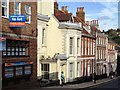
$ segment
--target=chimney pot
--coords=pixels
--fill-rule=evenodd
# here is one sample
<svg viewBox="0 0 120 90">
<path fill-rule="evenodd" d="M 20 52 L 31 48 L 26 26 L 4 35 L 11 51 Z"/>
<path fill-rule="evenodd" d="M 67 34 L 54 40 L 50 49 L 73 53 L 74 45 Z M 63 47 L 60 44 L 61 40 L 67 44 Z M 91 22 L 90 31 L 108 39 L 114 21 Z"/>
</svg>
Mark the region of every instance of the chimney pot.
<svg viewBox="0 0 120 90">
<path fill-rule="evenodd" d="M 98 19 L 97 21 L 97 26 L 98 24 Z"/>
<path fill-rule="evenodd" d="M 91 21 L 91 26 L 93 23 L 93 21 Z"/>
<path fill-rule="evenodd" d="M 68 6 L 62 6 L 62 11 L 64 12 L 68 12 Z"/>
</svg>

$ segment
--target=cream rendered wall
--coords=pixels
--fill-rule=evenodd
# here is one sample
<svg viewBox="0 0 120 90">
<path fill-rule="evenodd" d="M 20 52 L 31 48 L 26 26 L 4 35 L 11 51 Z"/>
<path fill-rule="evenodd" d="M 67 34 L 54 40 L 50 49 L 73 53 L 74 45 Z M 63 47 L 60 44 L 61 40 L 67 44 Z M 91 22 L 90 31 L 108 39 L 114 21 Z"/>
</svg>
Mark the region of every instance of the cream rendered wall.
<svg viewBox="0 0 120 90">
<path fill-rule="evenodd" d="M 38 8 L 38 13 L 41 13 L 42 14 L 51 16 L 54 12 L 54 2 L 53 4 L 54 0 L 41 0 L 39 1 L 38 2 L 38 6 L 37 4 Z"/>
<path fill-rule="evenodd" d="M 42 1 L 44 2 L 38 2 L 38 13 L 45 14 L 43 15 L 48 15 L 50 18 L 49 22 L 46 24 L 48 24 L 46 32 L 46 42 L 45 40 L 46 44 L 46 48 L 44 48 L 40 45 L 41 41 L 39 41 L 40 43 L 39 42 L 40 47 L 39 45 L 40 48 L 41 46 L 40 53 L 43 53 L 46 49 L 46 57 L 50 56 L 52 58 L 55 54 L 56 53 L 60 53 L 61 55 L 63 48 L 63 43 L 65 42 L 61 42 L 64 40 L 62 40 L 62 36 L 61 29 L 58 29 L 59 23 L 56 18 L 55 18 L 53 14 L 54 8 L 53 4 L 55 3 L 50 2 L 46 2 Z M 61 73 L 60 70 L 61 66 L 60 68 L 60 64 L 59 62 L 55 63 L 57 62 L 52 63 L 54 62 L 49 62 L 50 66 L 50 73 L 54 72 L 58 72 L 60 74 L 58 75 L 59 77 Z M 43 38 L 40 36 L 42 33 L 43 32 L 39 31 L 40 40 Z M 38 65 L 38 66 L 40 70 L 38 71 L 41 72 L 41 64 Z M 38 26 L 38 28 L 41 28 L 41 26 Z M 43 24 L 42 28 L 44 26 Z M 38 63 L 40 63 L 39 60 Z M 39 56 L 38 58 L 40 58 Z M 60 77 L 59 78 L 60 80 Z"/>
<path fill-rule="evenodd" d="M 62 36 L 61 29 L 58 29 L 58 25 L 59 25 L 57 20 L 56 20 L 54 16 L 51 16 L 48 24 L 49 25 L 48 28 L 48 32 L 46 33 L 47 35 L 46 39 L 47 37 L 47 42 L 46 40 L 47 44 L 47 55 L 51 57 L 52 57 L 56 54 L 54 53 L 60 53 L 61 55 L 62 51 L 62 46 L 63 48 L 62 43 L 63 43 L 62 40 Z"/>
<path fill-rule="evenodd" d="M 50 65 L 50 73 L 57 72 L 57 66 L 56 62 L 51 62 Z"/>
<path fill-rule="evenodd" d="M 43 2 L 38 2 L 38 12 L 42 14 L 47 15 L 51 18 L 50 19 L 48 23 L 48 26 L 46 34 L 46 40 L 47 52 L 47 56 L 53 57 L 55 54 L 56 53 L 62 53 L 62 34 L 60 29 L 58 29 L 59 23 L 56 18 L 55 18 L 53 14 L 54 12 L 54 2 L 53 1 L 55 0 L 40 0 Z"/>
</svg>

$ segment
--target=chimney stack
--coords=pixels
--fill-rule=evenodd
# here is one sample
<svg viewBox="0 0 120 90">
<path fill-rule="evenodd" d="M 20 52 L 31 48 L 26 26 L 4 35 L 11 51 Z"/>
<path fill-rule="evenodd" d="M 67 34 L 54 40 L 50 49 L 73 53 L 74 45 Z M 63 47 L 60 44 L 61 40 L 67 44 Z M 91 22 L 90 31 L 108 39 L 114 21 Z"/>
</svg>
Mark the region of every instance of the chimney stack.
<svg viewBox="0 0 120 90">
<path fill-rule="evenodd" d="M 80 18 L 81 18 L 82 22 L 86 23 L 85 22 L 85 16 L 84 7 L 78 7 L 77 9 L 76 16 Z"/>
<path fill-rule="evenodd" d="M 58 5 L 57 1 L 55 2 L 54 3 L 54 9 L 57 9 L 58 11 Z"/>
</svg>

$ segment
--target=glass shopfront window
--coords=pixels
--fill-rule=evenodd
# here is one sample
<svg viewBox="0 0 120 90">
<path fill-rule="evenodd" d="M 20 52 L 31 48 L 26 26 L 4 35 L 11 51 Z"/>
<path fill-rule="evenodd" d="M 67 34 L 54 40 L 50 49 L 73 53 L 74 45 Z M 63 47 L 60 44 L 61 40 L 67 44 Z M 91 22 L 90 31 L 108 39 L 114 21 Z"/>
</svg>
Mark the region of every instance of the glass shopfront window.
<svg viewBox="0 0 120 90">
<path fill-rule="evenodd" d="M 5 68 L 5 78 L 15 77 L 14 76 L 14 68 L 12 67 L 7 68 L 9 67 Z"/>
<path fill-rule="evenodd" d="M 25 66 L 24 73 L 26 75 L 31 74 L 31 66 Z"/>
<path fill-rule="evenodd" d="M 16 76 L 23 75 L 23 67 L 16 67 L 15 70 L 15 74 Z"/>
<path fill-rule="evenodd" d="M 34 62 L 16 62 L 12 63 L 5 63 L 5 65 L 3 77 L 6 78 L 13 78 L 21 76 L 32 75 L 32 63 Z"/>
</svg>

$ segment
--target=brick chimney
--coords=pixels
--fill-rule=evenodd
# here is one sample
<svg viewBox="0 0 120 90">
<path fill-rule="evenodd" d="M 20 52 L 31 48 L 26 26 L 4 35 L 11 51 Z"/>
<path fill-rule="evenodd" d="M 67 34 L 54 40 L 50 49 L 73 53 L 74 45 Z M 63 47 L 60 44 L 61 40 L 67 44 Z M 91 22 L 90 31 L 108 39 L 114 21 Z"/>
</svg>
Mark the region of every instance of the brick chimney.
<svg viewBox="0 0 120 90">
<path fill-rule="evenodd" d="M 81 18 L 81 19 L 85 24 L 85 16 L 84 7 L 78 7 L 77 9 L 76 16 L 80 18 Z"/>
<path fill-rule="evenodd" d="M 68 13 L 68 6 L 62 6 L 62 9 L 61 10 L 66 13 Z"/>
<path fill-rule="evenodd" d="M 89 21 L 90 25 L 92 25 L 99 29 L 99 27 L 98 20 L 91 20 L 93 21 Z"/>
<path fill-rule="evenodd" d="M 58 5 L 57 1 L 55 2 L 54 3 L 54 9 L 57 9 L 58 11 Z"/>
</svg>

